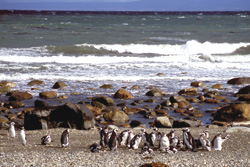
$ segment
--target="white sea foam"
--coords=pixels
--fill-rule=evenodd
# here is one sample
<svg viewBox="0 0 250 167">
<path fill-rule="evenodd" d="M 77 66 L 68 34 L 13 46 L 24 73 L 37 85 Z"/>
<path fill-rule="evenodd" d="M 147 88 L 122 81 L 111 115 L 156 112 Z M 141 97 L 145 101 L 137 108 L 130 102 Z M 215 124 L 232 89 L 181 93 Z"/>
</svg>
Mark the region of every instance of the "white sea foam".
<svg viewBox="0 0 250 167">
<path fill-rule="evenodd" d="M 75 46 L 86 46 L 93 47 L 97 49 L 103 49 L 111 51 L 116 51 L 120 53 L 127 53 L 144 54 L 148 53 L 166 55 L 181 55 L 186 54 L 184 55 L 191 54 L 228 54 L 233 52 L 237 49 L 241 47 L 245 47 L 249 45 L 250 45 L 250 43 L 215 43 L 207 42 L 201 43 L 197 41 L 194 40 L 188 41 L 184 44 L 180 45 L 161 44 L 157 45 L 137 44 L 126 44 L 128 45 L 115 44 L 111 45 L 107 44 L 102 44 L 98 45 L 94 44 L 79 44 Z"/>
</svg>

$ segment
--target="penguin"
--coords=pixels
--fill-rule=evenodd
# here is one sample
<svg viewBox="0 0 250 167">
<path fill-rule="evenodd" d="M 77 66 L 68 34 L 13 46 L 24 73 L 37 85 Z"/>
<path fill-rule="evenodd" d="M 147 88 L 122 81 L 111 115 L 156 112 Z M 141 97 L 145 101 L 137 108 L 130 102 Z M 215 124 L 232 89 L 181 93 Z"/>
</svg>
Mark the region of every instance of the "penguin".
<svg viewBox="0 0 250 167">
<path fill-rule="evenodd" d="M 89 148 L 91 152 L 100 152 L 102 147 L 100 147 L 102 146 L 96 143 L 95 143 L 93 144 L 89 147 Z"/>
<path fill-rule="evenodd" d="M 111 136 L 109 140 L 108 145 L 110 149 L 110 151 L 113 151 L 117 149 L 117 135 L 118 129 L 114 129 L 112 132 Z"/>
<path fill-rule="evenodd" d="M 177 153 L 178 151 L 178 149 L 176 147 L 172 146 L 170 146 L 169 149 L 166 150 L 166 152 L 170 154 Z"/>
<path fill-rule="evenodd" d="M 126 145 L 127 140 L 129 135 L 129 130 L 127 129 L 123 131 L 119 134 L 119 135 L 118 139 L 119 145 Z"/>
<path fill-rule="evenodd" d="M 143 127 L 141 130 L 142 134 L 142 138 L 144 142 L 144 143 L 148 143 L 150 146 L 153 146 L 153 144 L 151 140 L 150 136 Z"/>
<path fill-rule="evenodd" d="M 151 149 L 149 144 L 148 143 L 144 143 L 144 145 L 141 150 L 141 154 L 148 154 L 153 153 L 153 149 Z"/>
<path fill-rule="evenodd" d="M 175 130 L 171 130 L 167 135 L 168 138 L 170 142 L 170 144 L 171 146 L 174 141 L 175 135 L 175 133 L 174 135 Z"/>
<path fill-rule="evenodd" d="M 142 139 L 142 134 L 139 134 L 135 135 L 131 141 L 130 149 L 131 148 L 134 150 L 138 149 Z"/>
<path fill-rule="evenodd" d="M 189 128 L 185 128 L 181 131 L 183 131 L 183 142 L 186 147 L 186 148 L 191 149 L 194 151 L 195 151 L 196 147 L 196 143 L 193 137 L 190 132 L 190 129 Z"/>
<path fill-rule="evenodd" d="M 16 134 L 15 129 L 15 125 L 14 127 L 15 123 L 13 121 L 12 123 L 11 121 L 10 126 L 8 130 L 8 139 L 10 139 L 15 138 Z"/>
<path fill-rule="evenodd" d="M 22 145 L 25 146 L 26 146 L 26 141 L 27 143 L 26 138 L 25 131 L 24 127 L 21 127 L 19 135 L 19 139 Z"/>
<path fill-rule="evenodd" d="M 155 143 L 157 139 L 158 128 L 154 127 L 153 130 L 149 136 L 150 140 L 151 141 L 150 146 L 154 147 Z"/>
<path fill-rule="evenodd" d="M 127 142 L 126 140 L 126 145 L 129 149 L 131 146 L 131 142 L 134 137 L 133 131 L 131 130 L 129 130 L 128 135 Z"/>
<path fill-rule="evenodd" d="M 165 133 L 163 133 L 162 132 L 160 141 L 159 146 L 159 150 L 161 151 L 168 150 L 170 146 L 170 144 L 169 139 Z"/>
<path fill-rule="evenodd" d="M 68 146 L 69 144 L 69 129 L 65 129 L 67 130 L 64 130 L 61 136 L 61 147 L 63 147 L 63 148 Z"/>
<path fill-rule="evenodd" d="M 47 134 L 41 138 L 41 145 L 46 145 L 52 142 L 50 141 L 52 140 L 50 134 Z"/>
<path fill-rule="evenodd" d="M 206 129 L 202 132 L 205 133 L 207 140 L 209 138 L 209 134 L 207 129 Z"/>
<path fill-rule="evenodd" d="M 203 148 L 204 148 L 208 151 L 211 151 L 211 143 L 207 137 L 206 131 L 205 134 L 203 131 L 201 134 L 200 132 L 199 140 Z"/>
<path fill-rule="evenodd" d="M 102 148 L 106 148 L 108 144 L 111 134 L 111 131 L 110 133 L 108 129 L 105 125 L 104 127 L 100 127 L 99 129 L 100 139 L 100 144 Z"/>
<path fill-rule="evenodd" d="M 223 142 L 224 142 L 231 136 L 228 134 L 223 138 L 221 137 L 221 133 L 219 133 L 213 138 L 212 143 L 212 150 L 216 150 L 221 151 L 222 150 L 222 146 Z"/>
<path fill-rule="evenodd" d="M 179 140 L 177 136 L 173 136 L 175 137 L 171 139 L 170 142 L 170 146 L 177 147 Z"/>
</svg>

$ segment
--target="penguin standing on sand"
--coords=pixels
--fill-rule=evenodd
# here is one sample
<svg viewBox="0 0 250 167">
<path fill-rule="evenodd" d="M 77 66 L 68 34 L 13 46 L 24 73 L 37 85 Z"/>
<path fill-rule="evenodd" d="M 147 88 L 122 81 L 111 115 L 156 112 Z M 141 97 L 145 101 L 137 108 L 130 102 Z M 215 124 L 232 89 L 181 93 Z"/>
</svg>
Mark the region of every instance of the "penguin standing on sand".
<svg viewBox="0 0 250 167">
<path fill-rule="evenodd" d="M 133 131 L 131 130 L 129 130 L 128 135 L 127 142 L 126 140 L 126 145 L 129 149 L 131 146 L 131 142 L 134 137 Z"/>
<path fill-rule="evenodd" d="M 10 126 L 8 130 L 8 139 L 10 139 L 15 138 L 16 134 L 14 125 L 16 124 L 13 122 L 12 123 L 11 121 Z"/>
<path fill-rule="evenodd" d="M 155 143 L 157 139 L 158 128 L 154 127 L 156 128 L 153 128 L 153 130 L 150 134 L 149 136 L 150 140 L 151 141 L 150 146 L 154 147 Z"/>
<path fill-rule="evenodd" d="M 113 151 L 117 149 L 117 131 L 119 130 L 115 129 L 112 131 L 112 132 L 111 136 L 109 140 L 108 145 L 110 149 L 110 151 Z"/>
<path fill-rule="evenodd" d="M 185 146 L 189 149 L 192 149 L 194 152 L 196 148 L 196 143 L 193 137 L 190 132 L 190 129 L 189 128 L 185 128 L 181 131 L 183 131 L 183 142 Z"/>
<path fill-rule="evenodd" d="M 67 129 L 64 131 L 63 132 L 61 136 L 61 147 L 67 147 L 69 144 L 69 129 Z"/>
<path fill-rule="evenodd" d="M 142 139 L 142 134 L 139 134 L 135 135 L 131 141 L 130 149 L 131 148 L 134 150 L 138 149 Z"/>
<path fill-rule="evenodd" d="M 119 134 L 118 141 L 119 141 L 119 145 L 126 145 L 127 140 L 129 136 L 129 130 L 127 129 L 123 131 Z"/>
<path fill-rule="evenodd" d="M 47 134 L 41 138 L 41 145 L 46 145 L 50 143 L 51 143 L 52 140 L 50 134 Z"/>
<path fill-rule="evenodd" d="M 170 144 L 169 139 L 165 133 L 163 133 L 162 132 L 161 137 L 159 144 L 159 150 L 161 151 L 168 150 L 170 146 Z"/>
<path fill-rule="evenodd" d="M 148 143 L 150 146 L 153 146 L 153 144 L 151 140 L 150 136 L 143 127 L 141 130 L 142 134 L 142 138 L 144 142 L 144 143 Z"/>
<path fill-rule="evenodd" d="M 223 142 L 224 142 L 231 136 L 229 134 L 227 135 L 223 138 L 221 137 L 221 133 L 218 133 L 214 138 L 212 141 L 212 150 L 216 150 L 221 151 L 222 150 L 222 146 Z"/>
<path fill-rule="evenodd" d="M 26 138 L 25 131 L 24 127 L 21 127 L 19 135 L 19 139 L 22 145 L 26 146 Z"/>
<path fill-rule="evenodd" d="M 203 148 L 204 148 L 208 151 L 211 151 L 211 143 L 207 137 L 206 133 L 202 132 L 201 134 L 200 132 L 199 140 Z"/>
</svg>

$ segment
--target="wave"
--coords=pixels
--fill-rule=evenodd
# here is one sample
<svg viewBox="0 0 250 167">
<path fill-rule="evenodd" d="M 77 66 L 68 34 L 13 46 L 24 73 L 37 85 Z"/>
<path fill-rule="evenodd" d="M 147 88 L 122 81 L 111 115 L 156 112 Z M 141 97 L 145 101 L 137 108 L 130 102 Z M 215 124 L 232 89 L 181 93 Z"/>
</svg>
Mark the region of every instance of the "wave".
<svg viewBox="0 0 250 167">
<path fill-rule="evenodd" d="M 228 54 L 232 53 L 238 49 L 242 47 L 245 47 L 250 45 L 250 43 L 215 43 L 207 42 L 201 43 L 197 41 L 194 40 L 188 41 L 184 44 L 179 45 L 161 44 L 157 45 L 139 44 L 129 44 L 125 45 L 117 44 L 102 44 L 98 45 L 94 44 L 79 44 L 75 46 L 82 47 L 93 47 L 99 50 L 104 50 L 114 52 L 122 53 L 141 54 L 149 54 L 170 55 L 175 55 L 202 54 L 211 54 L 209 55 L 218 54 Z"/>
</svg>

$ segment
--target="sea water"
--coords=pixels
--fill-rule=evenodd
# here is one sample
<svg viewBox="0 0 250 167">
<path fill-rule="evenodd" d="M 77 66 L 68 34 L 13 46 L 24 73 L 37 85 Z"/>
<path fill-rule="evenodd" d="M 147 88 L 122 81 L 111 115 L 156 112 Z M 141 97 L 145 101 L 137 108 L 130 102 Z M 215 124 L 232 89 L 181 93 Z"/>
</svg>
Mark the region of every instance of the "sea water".
<svg viewBox="0 0 250 167">
<path fill-rule="evenodd" d="M 226 87 L 228 92 L 236 93 L 240 86 L 231 86 L 226 84 L 227 80 L 237 77 L 250 77 L 250 12 L 195 12 L 191 13 L 171 12 L 90 12 L 50 11 L 46 12 L 40 11 L 0 11 L 0 76 L 1 80 L 13 81 L 18 85 L 15 89 L 32 93 L 34 97 L 38 97 L 39 92 L 51 90 L 53 85 L 57 81 L 64 81 L 68 86 L 63 90 L 55 90 L 60 94 L 69 95 L 74 92 L 81 94 L 75 99 L 70 97 L 71 101 L 76 102 L 98 94 L 105 94 L 111 96 L 121 87 L 125 87 L 137 98 L 145 98 L 146 88 L 150 86 L 155 86 L 165 91 L 169 95 L 175 95 L 181 89 L 190 87 L 190 83 L 194 81 L 203 81 L 209 89 L 214 83 L 219 83 Z M 39 87 L 41 91 L 31 91 L 31 87 L 26 84 L 33 79 L 43 80 L 45 85 Z M 106 90 L 98 88 L 104 84 L 112 84 L 114 89 Z M 134 85 L 138 85 L 142 88 L 138 90 L 129 89 Z M 160 73 L 164 75 L 156 75 Z"/>
</svg>

